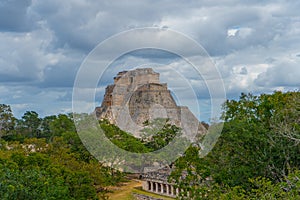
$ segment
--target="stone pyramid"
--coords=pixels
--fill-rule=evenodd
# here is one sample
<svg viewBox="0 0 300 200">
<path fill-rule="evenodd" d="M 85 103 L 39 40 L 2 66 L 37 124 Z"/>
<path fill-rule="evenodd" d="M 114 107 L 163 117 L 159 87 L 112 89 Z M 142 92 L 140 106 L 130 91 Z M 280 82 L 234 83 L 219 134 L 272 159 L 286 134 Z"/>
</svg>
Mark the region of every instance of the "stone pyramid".
<svg viewBox="0 0 300 200">
<path fill-rule="evenodd" d="M 115 78 L 114 76 L 114 83 L 107 86 L 101 106 L 95 109 L 96 115 L 98 119 L 106 119 L 111 123 L 116 125 L 123 130 L 133 134 L 134 136 L 139 137 L 140 135 L 140 131 L 144 128 L 143 124 L 147 121 L 151 121 L 157 118 L 161 118 L 168 119 L 170 123 L 182 128 L 183 134 L 191 140 L 195 140 L 195 135 L 203 135 L 206 131 L 205 129 L 189 109 L 185 106 L 178 106 L 172 96 L 170 91 L 168 88 L 166 83 L 160 83 L 159 76 L 160 74 L 156 72 L 151 68 L 138 68 L 133 70 L 119 72 Z"/>
</svg>

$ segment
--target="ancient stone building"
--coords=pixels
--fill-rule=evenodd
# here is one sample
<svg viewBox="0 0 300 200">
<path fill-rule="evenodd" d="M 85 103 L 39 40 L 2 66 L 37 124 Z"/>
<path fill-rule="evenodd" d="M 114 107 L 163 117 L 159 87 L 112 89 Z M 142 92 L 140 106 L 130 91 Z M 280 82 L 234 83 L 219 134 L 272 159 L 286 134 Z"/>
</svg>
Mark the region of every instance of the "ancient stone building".
<svg viewBox="0 0 300 200">
<path fill-rule="evenodd" d="M 159 77 L 159 73 L 154 72 L 152 68 L 139 68 L 134 70 L 119 72 L 115 78 L 114 76 L 114 84 L 107 86 L 101 107 L 96 107 L 96 114 L 99 119 L 103 118 L 108 119 L 111 123 L 115 124 L 122 129 L 138 137 L 145 121 L 151 121 L 157 118 L 166 118 L 170 120 L 170 123 L 174 124 L 184 129 L 183 133 L 190 137 L 197 134 L 196 132 L 203 134 L 205 131 L 197 119 L 186 106 L 178 106 L 172 96 L 168 88 L 166 83 L 160 83 Z"/>
<path fill-rule="evenodd" d="M 142 186 L 143 190 L 161 195 L 172 197 L 176 197 L 179 193 L 179 189 L 177 188 L 175 188 L 174 183 L 172 183 L 168 182 L 168 176 L 170 175 L 171 171 L 172 170 L 168 167 L 166 167 L 156 171 L 144 173 L 141 178 L 142 178 L 143 182 Z"/>
</svg>

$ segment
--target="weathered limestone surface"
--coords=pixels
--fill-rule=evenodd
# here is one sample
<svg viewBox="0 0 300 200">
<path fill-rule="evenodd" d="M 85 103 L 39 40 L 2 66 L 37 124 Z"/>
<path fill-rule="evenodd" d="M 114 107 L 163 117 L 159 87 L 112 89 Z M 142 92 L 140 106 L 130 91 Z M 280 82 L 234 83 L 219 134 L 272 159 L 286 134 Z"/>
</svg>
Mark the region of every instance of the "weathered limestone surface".
<svg viewBox="0 0 300 200">
<path fill-rule="evenodd" d="M 159 73 L 154 72 L 152 68 L 139 68 L 131 71 L 123 71 L 118 73 L 116 77 L 114 77 L 114 84 L 107 86 L 101 107 L 96 108 L 96 114 L 99 119 L 105 118 L 122 129 L 138 137 L 139 137 L 140 131 L 143 127 L 143 124 L 146 120 L 151 121 L 156 118 L 166 118 L 170 119 L 170 123 L 174 124 L 182 128 L 184 133 L 187 137 L 191 138 L 198 133 L 202 134 L 206 131 L 200 124 L 198 120 L 190 111 L 187 107 L 177 106 L 176 103 L 167 87 L 167 83 L 160 83 L 159 78 Z"/>
</svg>

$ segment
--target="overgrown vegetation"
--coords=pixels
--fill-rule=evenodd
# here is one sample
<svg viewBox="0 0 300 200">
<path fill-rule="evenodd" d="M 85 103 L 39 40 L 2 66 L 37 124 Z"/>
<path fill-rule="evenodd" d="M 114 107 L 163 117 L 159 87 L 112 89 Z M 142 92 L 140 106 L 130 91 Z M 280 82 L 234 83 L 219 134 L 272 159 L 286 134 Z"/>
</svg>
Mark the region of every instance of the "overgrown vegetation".
<svg viewBox="0 0 300 200">
<path fill-rule="evenodd" d="M 184 198 L 189 193 L 189 199 L 300 199 L 300 92 L 276 92 L 270 95 L 264 94 L 257 96 L 250 94 L 242 94 L 239 100 L 229 100 L 224 104 L 222 120 L 224 121 L 224 129 L 213 150 L 204 159 L 199 156 L 200 149 L 195 145 L 188 148 L 184 155 L 175 162 L 176 167 L 170 178 L 181 189 L 180 198 Z M 14 118 L 9 105 L 0 104 L 0 132 L 1 136 L 0 151 L 0 199 L 107 199 L 106 186 L 115 185 L 124 179 L 122 173 L 101 164 L 87 151 L 77 134 L 71 115 L 60 114 L 41 118 L 33 111 L 26 112 L 21 119 Z M 119 147 L 128 151 L 145 153 L 157 150 L 167 145 L 181 130 L 175 126 L 162 122 L 162 118 L 155 121 L 145 123 L 143 138 L 138 139 L 110 124 L 106 120 L 100 121 L 99 125 L 109 139 Z"/>
<path fill-rule="evenodd" d="M 176 165 L 176 170 L 172 173 L 172 178 L 182 190 L 181 196 L 183 196 L 190 192 L 190 198 L 199 199 L 300 199 L 300 139 L 300 92 L 290 92 L 286 93 L 276 92 L 270 95 L 264 94 L 259 96 L 255 96 L 251 94 L 241 94 L 239 101 L 229 100 L 224 104 L 224 110 L 222 118 L 224 121 L 224 128 L 220 137 L 213 150 L 204 158 L 199 157 L 200 148 L 190 147 L 183 157 L 177 160 Z M 187 174 L 183 179 L 182 175 L 183 171 Z"/>
<path fill-rule="evenodd" d="M 1 136 L 0 153 L 0 199 L 103 199 L 107 198 L 106 186 L 115 185 L 124 180 L 124 174 L 111 167 L 104 166 L 95 159 L 85 148 L 76 132 L 76 129 L 71 115 L 62 114 L 49 116 L 42 118 L 34 111 L 29 111 L 25 112 L 21 119 L 16 119 L 13 115 L 9 105 L 0 104 L 0 132 Z M 127 151 L 143 153 L 154 151 L 166 145 L 180 130 L 166 123 L 162 126 L 162 130 L 154 136 L 141 139 L 136 138 L 120 129 L 106 120 L 103 120 L 98 122 L 105 134 L 114 144 Z M 152 129 L 148 128 L 145 133 Z"/>
<path fill-rule="evenodd" d="M 142 138 L 137 138 L 130 134 L 122 130 L 116 126 L 112 124 L 110 124 L 107 120 L 103 120 L 99 121 L 101 129 L 104 130 L 105 134 L 110 141 L 119 147 L 130 152 L 143 153 L 151 152 L 162 148 L 169 144 L 175 136 L 180 136 L 181 132 L 180 128 L 174 125 L 170 124 L 168 119 L 158 118 L 150 122 L 146 121 L 144 124 L 144 129 L 140 131 L 142 132 Z"/>
<path fill-rule="evenodd" d="M 105 187 L 109 185 L 115 185 L 124 179 L 122 173 L 116 172 L 112 175 L 113 169 L 103 166 L 86 150 L 76 132 L 74 124 L 71 115 L 61 114 L 57 116 L 48 116 L 41 119 L 35 111 L 26 112 L 21 119 L 15 119 L 8 105 L 0 105 L 0 111 L 1 115 L 0 128 L 2 135 L 0 147 L 0 199 L 107 199 Z"/>
</svg>

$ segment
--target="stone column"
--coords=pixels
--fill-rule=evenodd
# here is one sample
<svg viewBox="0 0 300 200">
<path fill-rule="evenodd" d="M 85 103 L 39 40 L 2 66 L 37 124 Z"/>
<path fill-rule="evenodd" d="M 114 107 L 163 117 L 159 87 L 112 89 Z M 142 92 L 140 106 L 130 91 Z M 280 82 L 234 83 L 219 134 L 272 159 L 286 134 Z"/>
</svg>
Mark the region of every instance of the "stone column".
<svg viewBox="0 0 300 200">
<path fill-rule="evenodd" d="M 158 193 L 158 183 L 155 183 L 156 187 L 156 191 L 154 191 Z"/>
<path fill-rule="evenodd" d="M 174 195 L 174 188 L 172 184 L 171 187 L 171 195 Z"/>
<path fill-rule="evenodd" d="M 169 196 L 169 186 L 170 185 L 166 184 L 166 192 Z"/>
</svg>

